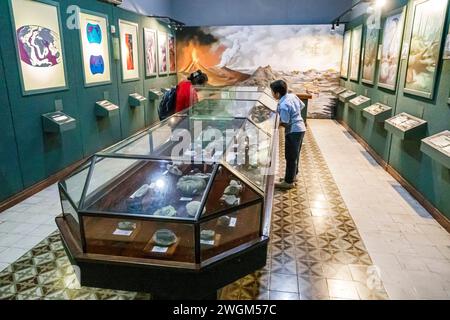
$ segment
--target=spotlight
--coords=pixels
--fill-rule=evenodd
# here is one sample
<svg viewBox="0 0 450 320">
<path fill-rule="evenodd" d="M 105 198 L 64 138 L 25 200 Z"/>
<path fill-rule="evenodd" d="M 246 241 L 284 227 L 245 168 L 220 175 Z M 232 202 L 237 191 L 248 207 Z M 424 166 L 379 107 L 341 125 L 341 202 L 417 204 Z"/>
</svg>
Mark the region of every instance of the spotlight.
<svg viewBox="0 0 450 320">
<path fill-rule="evenodd" d="M 331 32 L 335 32 L 336 28 L 335 27 L 335 23 L 332 23 Z"/>
<path fill-rule="evenodd" d="M 336 28 L 339 29 L 340 23 L 340 22 L 338 19 L 336 23 Z"/>
</svg>

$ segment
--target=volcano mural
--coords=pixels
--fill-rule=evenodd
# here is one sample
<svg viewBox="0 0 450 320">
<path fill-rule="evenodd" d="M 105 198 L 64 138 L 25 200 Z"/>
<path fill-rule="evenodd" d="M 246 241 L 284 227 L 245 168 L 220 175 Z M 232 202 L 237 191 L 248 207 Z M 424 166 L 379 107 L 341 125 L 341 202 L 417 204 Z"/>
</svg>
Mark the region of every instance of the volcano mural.
<svg viewBox="0 0 450 320">
<path fill-rule="evenodd" d="M 187 27 L 177 33 L 177 63 L 179 78 L 185 78 L 191 73 L 197 70 L 201 70 L 209 75 L 209 85 L 218 86 L 240 85 L 247 86 L 267 86 L 276 79 L 282 79 L 287 81 L 291 90 L 298 93 L 305 92 L 312 94 L 313 98 L 309 108 L 308 116 L 312 118 L 332 118 L 337 103 L 330 91 L 333 87 L 338 86 L 343 42 L 343 28 L 332 34 L 328 25 L 282 25 L 278 26 L 237 26 L 215 27 Z"/>
</svg>

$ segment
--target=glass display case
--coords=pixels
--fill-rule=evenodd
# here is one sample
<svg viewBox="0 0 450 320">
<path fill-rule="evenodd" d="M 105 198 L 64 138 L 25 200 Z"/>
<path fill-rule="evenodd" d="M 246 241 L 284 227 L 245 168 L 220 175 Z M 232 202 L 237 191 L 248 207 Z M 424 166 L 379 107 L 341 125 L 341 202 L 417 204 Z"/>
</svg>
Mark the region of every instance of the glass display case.
<svg viewBox="0 0 450 320">
<path fill-rule="evenodd" d="M 278 123 L 278 115 L 259 101 L 223 100 L 204 100 L 187 111 L 176 114 L 149 129 L 139 133 L 95 155 L 59 184 L 63 214 L 56 219 L 67 252 L 73 263 L 80 268 L 82 285 L 127 290 L 151 292 L 160 296 L 187 298 L 196 296 L 200 298 L 245 275 L 264 266 L 267 250 L 273 189 L 275 147 L 278 141 L 275 134 Z M 188 288 L 168 289 L 168 284 L 161 279 L 170 279 L 193 284 Z M 105 270 L 127 280 L 126 284 L 102 278 L 101 273 Z M 211 269 L 222 273 L 221 279 L 215 279 Z"/>
</svg>

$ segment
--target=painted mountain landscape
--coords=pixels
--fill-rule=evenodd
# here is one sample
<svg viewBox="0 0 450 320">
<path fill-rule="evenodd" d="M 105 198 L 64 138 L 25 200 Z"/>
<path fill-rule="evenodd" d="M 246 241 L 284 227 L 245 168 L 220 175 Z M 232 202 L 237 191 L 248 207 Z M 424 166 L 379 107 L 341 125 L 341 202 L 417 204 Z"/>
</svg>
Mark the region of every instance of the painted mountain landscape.
<svg viewBox="0 0 450 320">
<path fill-rule="evenodd" d="M 240 26 L 218 27 L 191 27 L 185 28 L 177 34 L 177 64 L 180 77 L 185 77 L 198 69 L 208 74 L 210 85 L 219 86 L 240 85 L 247 86 L 268 86 L 270 82 L 279 79 L 287 81 L 291 90 L 297 93 L 305 92 L 314 95 L 308 111 L 308 116 L 312 118 L 328 118 L 332 117 L 336 102 L 329 90 L 339 84 L 339 78 L 343 40 L 343 33 L 338 31 L 332 34 L 328 25 L 287 25 L 285 26 Z"/>
</svg>

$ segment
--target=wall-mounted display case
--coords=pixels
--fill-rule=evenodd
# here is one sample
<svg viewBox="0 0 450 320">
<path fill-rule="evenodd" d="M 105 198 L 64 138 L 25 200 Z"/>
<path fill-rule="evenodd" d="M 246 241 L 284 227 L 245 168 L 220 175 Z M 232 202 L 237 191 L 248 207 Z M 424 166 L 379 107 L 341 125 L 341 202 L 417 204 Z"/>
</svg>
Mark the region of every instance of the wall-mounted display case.
<svg viewBox="0 0 450 320">
<path fill-rule="evenodd" d="M 450 131 L 447 130 L 426 138 L 422 140 L 421 145 L 421 151 L 436 161 L 442 164 L 446 168 L 450 169 Z"/>
<path fill-rule="evenodd" d="M 385 129 L 403 140 L 408 139 L 422 139 L 426 132 L 427 127 L 427 123 L 425 120 L 418 118 L 406 113 L 401 113 L 386 120 L 385 123 Z"/>
<path fill-rule="evenodd" d="M 356 97 L 356 93 L 350 90 L 347 90 L 345 91 L 339 95 L 339 101 L 344 102 L 342 103 L 347 103 L 352 99 Z"/>
<path fill-rule="evenodd" d="M 156 100 L 160 100 L 165 95 L 162 92 L 162 91 L 155 89 L 150 89 L 149 92 L 149 99 L 154 101 Z"/>
<path fill-rule="evenodd" d="M 70 116 L 60 111 L 48 113 L 41 115 L 43 128 L 44 132 L 49 133 L 62 133 L 76 128 L 76 120 Z"/>
<path fill-rule="evenodd" d="M 82 285 L 106 288 L 147 292 L 163 298 L 212 298 L 218 289 L 264 266 L 266 262 L 274 179 L 277 138 L 274 132 L 278 125 L 278 115 L 259 102 L 205 100 L 185 112 L 176 114 L 148 130 L 135 135 L 95 155 L 68 178 L 58 184 L 64 213 L 56 220 L 71 261 L 80 268 L 80 281 Z M 240 113 L 230 112 L 239 109 Z"/>
<path fill-rule="evenodd" d="M 133 107 L 138 107 L 143 105 L 147 99 L 141 95 L 137 93 L 132 93 L 134 94 L 130 94 L 129 97 L 128 101 L 130 106 Z"/>
<path fill-rule="evenodd" d="M 107 100 L 104 100 L 96 102 L 95 109 L 95 115 L 98 117 L 108 117 L 116 115 L 119 113 L 119 107 L 111 102 Z"/>
<path fill-rule="evenodd" d="M 337 98 L 338 98 L 340 94 L 341 94 L 348 90 L 347 89 L 343 87 L 337 87 L 333 89 L 332 88 L 331 93 Z"/>
<path fill-rule="evenodd" d="M 368 119 L 374 122 L 380 123 L 384 123 L 384 121 L 391 117 L 392 113 L 392 108 L 386 105 L 380 103 L 376 103 L 364 109 L 363 110 L 363 116 Z"/>
<path fill-rule="evenodd" d="M 360 111 L 369 106 L 371 101 L 371 99 L 365 96 L 360 95 L 360 96 L 357 97 L 350 100 L 349 101 L 349 107 L 350 107 L 355 110 Z"/>
</svg>

